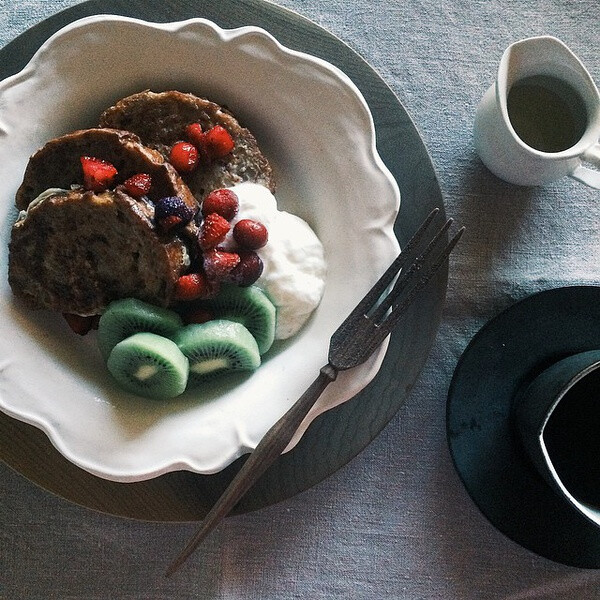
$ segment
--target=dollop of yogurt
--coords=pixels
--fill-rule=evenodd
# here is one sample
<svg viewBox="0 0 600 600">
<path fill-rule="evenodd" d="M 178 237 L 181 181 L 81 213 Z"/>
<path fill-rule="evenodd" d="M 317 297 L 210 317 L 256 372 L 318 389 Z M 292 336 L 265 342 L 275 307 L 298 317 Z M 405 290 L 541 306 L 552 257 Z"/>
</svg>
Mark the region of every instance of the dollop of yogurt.
<svg viewBox="0 0 600 600">
<path fill-rule="evenodd" d="M 267 294 L 276 307 L 277 311 L 276 339 L 285 339 L 295 334 L 304 324 L 318 305 L 323 295 L 326 275 L 326 264 L 323 246 L 309 225 L 302 219 L 287 212 L 278 210 L 276 199 L 268 189 L 261 185 L 253 183 L 243 183 L 232 187 L 239 200 L 239 211 L 231 222 L 232 230 L 236 223 L 243 219 L 251 219 L 262 222 L 268 230 L 268 243 L 257 251 L 264 264 L 264 271 L 255 284 Z M 233 247 L 234 243 L 230 233 L 225 241 L 225 246 Z"/>
</svg>

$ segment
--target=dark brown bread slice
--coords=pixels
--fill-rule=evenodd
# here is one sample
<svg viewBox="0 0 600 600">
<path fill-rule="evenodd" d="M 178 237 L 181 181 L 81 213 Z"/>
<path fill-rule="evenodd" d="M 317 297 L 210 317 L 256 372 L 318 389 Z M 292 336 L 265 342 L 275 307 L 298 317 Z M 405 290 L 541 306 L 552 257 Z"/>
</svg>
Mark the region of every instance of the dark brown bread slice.
<svg viewBox="0 0 600 600">
<path fill-rule="evenodd" d="M 26 168 L 23 181 L 16 194 L 16 204 L 19 209 L 26 209 L 30 202 L 48 188 L 60 188 L 69 189 L 74 184 L 83 184 L 83 176 L 80 157 L 86 155 L 106 160 L 114 165 L 118 171 L 116 183 L 121 183 L 131 175 L 142 172 L 151 174 L 152 180 L 152 187 L 148 197 L 155 201 L 164 196 L 180 195 L 192 208 L 197 206 L 194 197 L 170 164 L 165 161 L 160 153 L 142 145 L 139 138 L 131 132 L 96 128 L 73 132 L 50 141 L 32 155 Z"/>
<path fill-rule="evenodd" d="M 15 295 L 23 300 L 32 308 L 44 308 L 83 315 L 99 314 L 113 299 L 133 297 L 166 307 L 171 303 L 175 282 L 185 267 L 186 252 L 183 243 L 176 236 L 161 240 L 155 231 L 151 218 L 153 208 L 142 201 L 136 201 L 118 189 L 97 194 L 87 191 L 75 190 L 49 197 L 29 209 L 25 218 L 21 217 L 13 227 L 9 250 L 9 282 Z"/>
<path fill-rule="evenodd" d="M 131 131 L 138 136 L 144 144 L 158 151 L 167 159 L 173 143 L 185 139 L 186 126 L 197 121 L 205 131 L 217 125 L 223 126 L 234 139 L 235 147 L 228 156 L 201 164 L 196 170 L 189 174 L 181 175 L 199 201 L 211 190 L 249 181 L 261 184 L 275 192 L 275 182 L 271 166 L 260 150 L 256 140 L 249 130 L 241 126 L 233 116 L 218 104 L 191 94 L 174 91 L 159 92 L 144 91 L 122 99 L 101 115 L 100 126 Z"/>
</svg>

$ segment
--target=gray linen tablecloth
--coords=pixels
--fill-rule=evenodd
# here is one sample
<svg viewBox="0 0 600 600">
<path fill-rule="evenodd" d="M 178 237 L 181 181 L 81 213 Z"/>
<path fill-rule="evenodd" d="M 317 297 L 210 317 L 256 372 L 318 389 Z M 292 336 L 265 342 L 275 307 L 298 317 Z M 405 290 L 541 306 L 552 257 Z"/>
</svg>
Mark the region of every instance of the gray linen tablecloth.
<svg viewBox="0 0 600 600">
<path fill-rule="evenodd" d="M 449 289 L 442 325 L 424 371 L 408 402 L 374 443 L 342 470 L 307 492 L 258 513 L 228 519 L 180 578 L 163 579 L 165 539 L 171 548 L 181 547 L 193 530 L 187 525 L 145 524 L 114 518 L 83 509 L 44 492 L 6 467 L 0 467 L 0 597 L 4 599 L 235 599 L 348 598 L 465 599 L 600 598 L 600 572 L 563 566 L 538 557 L 506 538 L 489 524 L 469 498 L 453 468 L 445 438 L 445 406 L 448 387 L 459 356 L 478 329 L 501 310 L 533 292 L 567 284 L 600 282 L 600 194 L 568 179 L 540 189 L 520 189 L 501 182 L 486 171 L 473 151 L 472 128 L 475 106 L 494 77 L 502 51 L 513 41 L 534 35 L 551 34 L 563 39 L 585 63 L 596 82 L 600 82 L 600 6 L 597 0 L 469 0 L 462 2 L 405 0 L 277 0 L 336 34 L 360 53 L 387 81 L 418 125 L 439 174 L 448 213 L 467 227 L 467 234 L 452 257 Z M 48 15 L 78 3 L 71 0 L 0 0 L 0 47 Z"/>
</svg>

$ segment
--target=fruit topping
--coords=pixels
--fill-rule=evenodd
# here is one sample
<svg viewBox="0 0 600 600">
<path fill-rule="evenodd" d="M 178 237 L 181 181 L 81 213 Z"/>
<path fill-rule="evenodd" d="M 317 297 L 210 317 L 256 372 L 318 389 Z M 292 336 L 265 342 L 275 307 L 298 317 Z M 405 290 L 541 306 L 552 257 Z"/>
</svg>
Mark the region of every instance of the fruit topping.
<svg viewBox="0 0 600 600">
<path fill-rule="evenodd" d="M 196 300 L 210 295 L 212 290 L 204 274 L 200 273 L 191 273 L 179 277 L 176 283 L 175 290 L 175 295 L 178 300 L 187 301 Z"/>
<path fill-rule="evenodd" d="M 194 211 L 185 203 L 183 199 L 177 196 L 168 196 L 160 199 L 155 206 L 155 220 L 159 227 L 166 231 L 178 226 L 183 226 L 190 222 L 194 215 Z"/>
<path fill-rule="evenodd" d="M 85 316 L 69 313 L 63 313 L 63 317 L 73 332 L 82 336 L 87 334 L 91 330 L 97 327 L 98 320 L 98 316 Z"/>
<path fill-rule="evenodd" d="M 178 172 L 183 173 L 187 173 L 193 171 L 197 166 L 199 158 L 198 149 L 191 143 L 184 141 L 179 141 L 174 144 L 170 151 L 169 160 Z"/>
<path fill-rule="evenodd" d="M 261 275 L 264 267 L 263 262 L 256 252 L 252 251 L 239 251 L 240 261 L 237 266 L 232 269 L 227 278 L 228 282 L 235 284 L 241 287 L 246 287 L 251 285 L 257 281 Z"/>
<path fill-rule="evenodd" d="M 119 342 L 135 333 L 142 332 L 149 332 L 170 338 L 182 325 L 182 320 L 176 313 L 167 309 L 155 306 L 134 298 L 128 298 L 113 301 L 100 318 L 98 326 L 98 344 L 102 355 L 106 358 L 115 345 Z"/>
<path fill-rule="evenodd" d="M 237 213 L 239 208 L 239 200 L 236 193 L 229 189 L 224 188 L 214 190 L 207 195 L 203 201 L 202 206 L 202 213 L 206 216 L 212 213 L 216 213 L 220 215 L 228 221 L 231 221 Z"/>
<path fill-rule="evenodd" d="M 210 250 L 223 242 L 230 229 L 230 225 L 228 221 L 220 215 L 216 213 L 210 213 L 205 218 L 200 228 L 199 239 L 200 247 L 204 250 Z"/>
<path fill-rule="evenodd" d="M 98 192 L 105 190 L 113 183 L 114 179 L 118 172 L 116 168 L 110 163 L 104 160 L 98 158 L 87 156 L 81 156 L 80 159 L 83 172 L 84 188 L 91 191 Z"/>
<path fill-rule="evenodd" d="M 128 337 L 116 344 L 110 353 L 107 362 L 108 369 L 117 382 L 128 391 L 141 396 L 157 399 L 168 399 L 180 395 L 186 388 L 189 372 L 189 364 L 188 360 L 175 343 L 169 339 L 153 333 L 141 332 Z"/>
<path fill-rule="evenodd" d="M 196 122 L 197 123 L 192 123 L 187 126 L 185 132 L 186 138 L 198 148 L 202 148 L 204 144 L 205 140 L 205 134 L 203 131 L 201 124 Z"/>
<path fill-rule="evenodd" d="M 208 278 L 214 281 L 223 281 L 227 280 L 228 276 L 231 272 L 240 262 L 240 256 L 236 253 L 223 251 L 218 249 L 213 249 L 204 253 L 203 260 L 204 270 Z"/>
<path fill-rule="evenodd" d="M 175 338 L 178 347 L 189 360 L 189 386 L 201 383 L 209 376 L 228 371 L 237 371 L 254 370 L 260 366 L 261 362 L 257 342 L 248 329 L 238 322 L 223 320 L 215 320 L 202 324 L 195 324 L 184 327 Z"/>
<path fill-rule="evenodd" d="M 146 173 L 138 173 L 128 178 L 123 184 L 127 193 L 134 198 L 140 198 L 143 196 L 147 195 L 151 187 L 151 176 Z"/>
<path fill-rule="evenodd" d="M 244 288 L 233 286 L 223 286 L 218 296 L 205 302 L 206 306 L 213 312 L 216 318 L 235 321 L 244 325 L 256 339 L 261 355 L 268 351 L 274 341 L 276 321 L 276 308 L 264 292 L 255 286 Z"/>
<path fill-rule="evenodd" d="M 252 250 L 255 250 L 265 246 L 268 240 L 268 232 L 265 226 L 258 221 L 250 219 L 241 219 L 235 226 L 233 230 L 233 235 L 234 239 L 241 247 Z"/>
<path fill-rule="evenodd" d="M 204 134 L 204 147 L 210 158 L 220 158 L 225 156 L 233 150 L 235 143 L 228 131 L 223 127 L 219 125 L 216 125 Z"/>
</svg>

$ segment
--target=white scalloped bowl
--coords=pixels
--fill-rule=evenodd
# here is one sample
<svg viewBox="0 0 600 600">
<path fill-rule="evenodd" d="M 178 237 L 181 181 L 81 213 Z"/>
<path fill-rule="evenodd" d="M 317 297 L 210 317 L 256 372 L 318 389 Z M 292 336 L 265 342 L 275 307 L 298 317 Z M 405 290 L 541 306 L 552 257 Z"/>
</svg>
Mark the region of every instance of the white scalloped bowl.
<svg viewBox="0 0 600 600">
<path fill-rule="evenodd" d="M 107 14 L 78 20 L 51 37 L 21 72 L 0 83 L 0 205 L 5 250 L 1 253 L 0 314 L 0 410 L 42 429 L 65 457 L 87 471 L 109 480 L 133 482 L 181 469 L 207 474 L 216 472 L 255 447 L 262 436 L 308 386 L 326 362 L 329 336 L 399 251 L 392 228 L 400 205 L 398 186 L 376 153 L 374 124 L 363 96 L 344 73 L 322 60 L 282 47 L 269 33 L 251 26 L 225 31 L 203 18 L 161 25 Z M 254 374 L 224 381 L 167 403 L 156 403 L 123 393 L 110 378 L 95 346 L 95 333 L 81 338 L 70 333 L 60 315 L 28 311 L 14 300 L 7 282 L 7 244 L 15 217 L 14 196 L 31 153 L 51 138 L 75 129 L 96 125 L 100 112 L 122 96 L 148 88 L 155 91 L 177 89 L 208 97 L 227 106 L 253 132 L 274 167 L 278 182 L 278 206 L 308 220 L 324 244 L 329 269 L 323 301 L 300 333 L 274 349 Z M 385 351 L 385 347 L 366 364 L 342 375 L 329 387 L 296 435 L 290 449 L 317 415 L 353 397 L 376 375 Z"/>
</svg>

